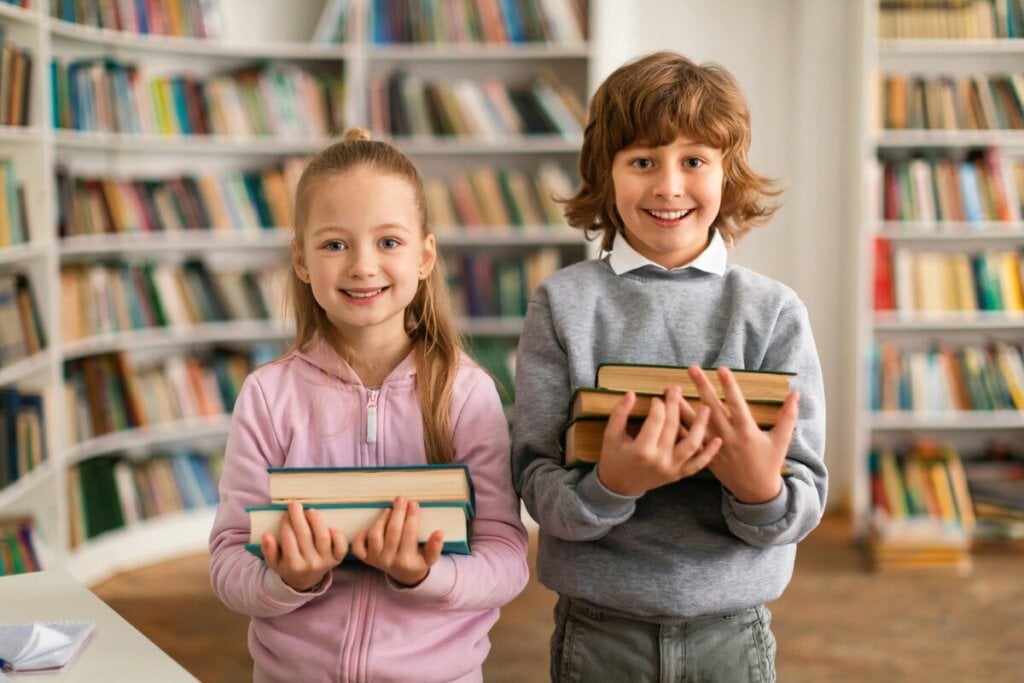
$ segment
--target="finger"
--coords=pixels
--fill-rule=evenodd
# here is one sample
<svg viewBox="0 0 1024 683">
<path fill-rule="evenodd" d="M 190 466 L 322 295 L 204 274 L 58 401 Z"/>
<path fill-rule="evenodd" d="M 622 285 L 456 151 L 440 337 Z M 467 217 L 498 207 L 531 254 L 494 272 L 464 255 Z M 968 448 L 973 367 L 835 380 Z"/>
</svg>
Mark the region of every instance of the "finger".
<svg viewBox="0 0 1024 683">
<path fill-rule="evenodd" d="M 777 443 L 787 443 L 791 440 L 798 418 L 799 391 L 793 391 L 787 397 L 780 412 L 780 415 L 775 425 L 770 431 L 770 435 L 773 441 Z"/>
<path fill-rule="evenodd" d="M 302 504 L 294 500 L 289 502 L 285 517 L 282 522 L 287 521 L 290 527 L 298 549 L 305 554 L 312 549 L 312 540 L 308 522 Z"/>
<path fill-rule="evenodd" d="M 666 389 L 665 400 L 665 417 L 659 437 L 659 441 L 660 445 L 667 448 L 672 446 L 675 442 L 678 434 L 680 422 L 680 403 L 682 399 L 681 390 L 678 386 L 673 386 Z"/>
<path fill-rule="evenodd" d="M 636 402 L 636 394 L 629 390 L 618 403 L 613 408 L 610 413 L 605 429 L 605 439 L 609 438 L 619 440 L 626 438 L 626 426 L 629 418 L 629 414 Z"/>
<path fill-rule="evenodd" d="M 291 520 L 287 514 L 283 516 L 279 532 L 279 541 L 281 556 L 282 560 L 289 557 L 293 558 L 301 556 L 300 550 Z"/>
<path fill-rule="evenodd" d="M 331 555 L 331 540 L 330 531 L 323 517 L 318 510 L 312 508 L 307 510 L 305 515 L 310 531 L 312 544 L 318 555 L 322 557 Z"/>
<path fill-rule="evenodd" d="M 410 501 L 406 498 L 398 495 L 395 499 L 385 531 L 385 553 L 393 554 L 397 552 L 403 539 L 403 534 L 410 505 Z"/>
<path fill-rule="evenodd" d="M 681 424 L 688 427 L 693 424 L 697 414 L 697 409 L 700 405 L 699 401 L 682 395 L 679 408 L 680 418 Z"/>
<path fill-rule="evenodd" d="M 718 379 L 724 390 L 727 404 L 731 415 L 734 421 L 753 421 L 747 402 L 738 383 L 735 378 L 734 374 L 726 367 L 719 367 L 717 370 Z"/>
<path fill-rule="evenodd" d="M 414 501 L 409 501 L 404 524 L 401 530 L 400 547 L 401 551 L 413 550 L 417 547 L 419 538 L 420 512 L 420 507 L 418 503 Z"/>
<path fill-rule="evenodd" d="M 384 547 L 385 537 L 385 530 L 392 513 L 392 508 L 385 508 L 378 516 L 366 532 L 366 545 L 368 553 L 375 555 L 379 555 Z"/>
<path fill-rule="evenodd" d="M 666 410 L 665 401 L 660 398 L 652 398 L 650 410 L 634 440 L 641 444 L 651 444 L 656 443 L 662 432 L 666 418 Z"/>
<path fill-rule="evenodd" d="M 365 530 L 356 534 L 351 543 L 350 550 L 358 559 L 365 562 L 368 556 L 367 537 L 369 533 Z"/>
<path fill-rule="evenodd" d="M 715 437 L 706 444 L 704 448 L 698 452 L 686 462 L 682 464 L 682 475 L 685 476 L 694 474 L 702 470 L 710 465 L 714 458 L 720 451 L 722 443 L 721 437 Z"/>
<path fill-rule="evenodd" d="M 349 550 L 349 543 L 345 536 L 338 530 L 330 527 L 329 532 L 331 543 L 331 548 L 332 556 L 336 562 L 340 562 L 344 560 Z"/>
<path fill-rule="evenodd" d="M 696 387 L 702 403 L 711 410 L 710 417 L 711 424 L 722 433 L 729 427 L 728 416 L 724 405 L 719 398 L 716 390 L 700 366 L 689 366 L 688 372 Z"/>
<path fill-rule="evenodd" d="M 436 563 L 441 555 L 443 547 L 443 531 L 437 530 L 431 534 L 423 548 L 422 552 L 424 560 L 428 567 Z"/>
<path fill-rule="evenodd" d="M 275 538 L 270 532 L 264 532 L 261 537 L 261 541 L 260 545 L 263 556 L 268 565 L 275 569 L 280 559 L 279 547 Z"/>
</svg>

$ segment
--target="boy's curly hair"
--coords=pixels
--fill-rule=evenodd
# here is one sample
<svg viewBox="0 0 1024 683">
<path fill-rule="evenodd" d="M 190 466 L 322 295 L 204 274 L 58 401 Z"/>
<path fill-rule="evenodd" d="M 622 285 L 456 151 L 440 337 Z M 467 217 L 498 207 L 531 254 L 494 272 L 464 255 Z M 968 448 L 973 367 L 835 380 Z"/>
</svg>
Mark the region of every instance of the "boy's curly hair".
<svg viewBox="0 0 1024 683">
<path fill-rule="evenodd" d="M 634 60 L 620 67 L 605 79 L 592 98 L 579 161 L 581 185 L 574 196 L 563 200 L 568 223 L 580 229 L 602 231 L 602 250 L 610 250 L 616 232 L 622 230 L 622 221 L 615 207 L 615 196 L 611 173 L 614 157 L 621 150 L 635 145 L 658 146 L 670 143 L 682 135 L 722 151 L 724 175 L 721 209 L 713 224 L 730 244 L 734 244 L 752 228 L 766 222 L 778 207 L 763 200 L 781 194 L 775 180 L 756 174 L 749 165 L 747 156 L 751 138 L 749 110 L 738 83 L 723 67 L 715 64 L 697 64 L 677 53 L 663 50 Z"/>
</svg>

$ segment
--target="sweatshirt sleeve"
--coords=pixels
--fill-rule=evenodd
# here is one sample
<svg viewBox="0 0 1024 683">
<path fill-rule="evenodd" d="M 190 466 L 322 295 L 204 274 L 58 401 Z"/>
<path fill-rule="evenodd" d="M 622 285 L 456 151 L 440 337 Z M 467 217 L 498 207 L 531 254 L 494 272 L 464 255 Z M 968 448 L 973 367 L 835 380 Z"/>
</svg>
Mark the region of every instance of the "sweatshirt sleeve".
<svg viewBox="0 0 1024 683">
<path fill-rule="evenodd" d="M 452 410 L 456 460 L 469 466 L 475 490 L 477 512 L 472 522 L 471 555 L 443 555 L 432 568 L 426 579 L 415 587 L 402 590 L 423 600 L 450 609 L 494 609 L 505 605 L 522 591 L 528 581 L 527 535 L 521 520 L 519 501 L 511 482 L 509 459 L 510 446 L 508 424 L 493 380 L 481 370 L 463 368 L 462 372 L 472 372 L 465 395 L 457 396 Z"/>
<path fill-rule="evenodd" d="M 220 600 L 231 609 L 250 616 L 269 617 L 289 613 L 325 592 L 332 581 L 330 573 L 314 592 L 300 593 L 290 587 L 260 558 L 247 551 L 243 545 L 249 542 L 250 526 L 246 506 L 267 504 L 269 500 L 269 483 L 266 467 L 281 465 L 284 459 L 283 450 L 275 433 L 265 394 L 256 376 L 251 374 L 244 383 L 234 408 L 219 487 L 220 500 L 210 537 L 211 573 L 212 588 Z"/>
<path fill-rule="evenodd" d="M 561 427 L 567 419 L 572 390 L 567 353 L 556 332 L 546 290 L 543 284 L 531 301 L 518 347 L 516 369 L 516 411 L 513 423 L 513 481 L 529 512 L 547 534 L 564 540 L 581 541 L 598 539 L 633 515 L 637 497 L 617 495 L 602 485 L 596 475 L 596 468 L 564 468 L 560 446 Z"/>
<path fill-rule="evenodd" d="M 775 499 L 761 504 L 743 504 L 725 491 L 722 508 L 729 529 L 738 537 L 757 548 L 799 542 L 817 526 L 824 511 L 827 487 L 827 473 L 824 462 L 825 428 L 825 403 L 823 381 L 819 359 L 805 306 L 794 296 L 782 307 L 773 329 L 762 366 L 766 368 L 783 368 L 796 373 L 790 388 L 800 392 L 798 420 L 787 455 L 787 465 L 792 475 L 784 479 L 783 489 Z"/>
</svg>

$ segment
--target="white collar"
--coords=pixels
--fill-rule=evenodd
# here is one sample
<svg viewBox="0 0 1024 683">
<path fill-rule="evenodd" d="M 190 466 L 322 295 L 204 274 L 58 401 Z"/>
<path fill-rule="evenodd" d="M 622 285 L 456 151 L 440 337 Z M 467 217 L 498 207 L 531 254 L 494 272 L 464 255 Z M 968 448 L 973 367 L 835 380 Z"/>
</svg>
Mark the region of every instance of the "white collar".
<svg viewBox="0 0 1024 683">
<path fill-rule="evenodd" d="M 727 251 L 724 240 L 718 230 L 714 230 L 712 237 L 707 247 L 692 261 L 679 267 L 670 270 L 676 271 L 691 267 L 720 276 L 724 274 L 727 263 Z M 608 261 L 614 272 L 618 275 L 649 265 L 667 271 L 665 267 L 650 260 L 636 251 L 621 234 L 616 234 Z"/>
</svg>

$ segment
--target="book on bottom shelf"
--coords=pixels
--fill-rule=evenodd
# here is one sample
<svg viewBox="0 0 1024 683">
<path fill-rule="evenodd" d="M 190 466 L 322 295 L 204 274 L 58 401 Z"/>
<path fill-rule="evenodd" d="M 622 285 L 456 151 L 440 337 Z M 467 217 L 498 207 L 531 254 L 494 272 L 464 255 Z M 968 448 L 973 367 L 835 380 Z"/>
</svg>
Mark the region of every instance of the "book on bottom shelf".
<svg viewBox="0 0 1024 683">
<path fill-rule="evenodd" d="M 467 503 L 453 502 L 420 502 L 420 516 L 419 543 L 425 543 L 436 529 L 444 534 L 443 553 L 470 554 L 470 525 L 472 510 Z M 303 507 L 316 509 L 322 516 L 328 527 L 336 529 L 347 539 L 351 540 L 360 532 L 370 527 L 384 509 L 391 507 L 390 502 L 356 504 L 332 503 L 308 504 Z M 272 504 L 265 506 L 251 506 L 246 508 L 250 521 L 250 539 L 245 549 L 262 558 L 260 543 L 262 535 L 268 532 L 277 535 L 282 519 L 288 508 L 286 504 Z"/>
<path fill-rule="evenodd" d="M 37 571 L 42 568 L 35 548 L 34 537 L 34 523 L 31 517 L 23 516 L 0 518 L 0 576 L 18 574 Z"/>
</svg>

